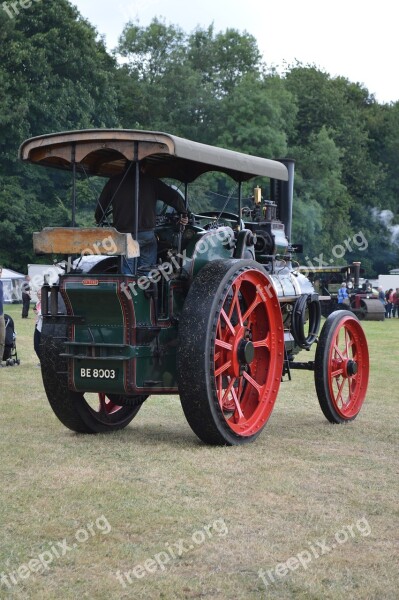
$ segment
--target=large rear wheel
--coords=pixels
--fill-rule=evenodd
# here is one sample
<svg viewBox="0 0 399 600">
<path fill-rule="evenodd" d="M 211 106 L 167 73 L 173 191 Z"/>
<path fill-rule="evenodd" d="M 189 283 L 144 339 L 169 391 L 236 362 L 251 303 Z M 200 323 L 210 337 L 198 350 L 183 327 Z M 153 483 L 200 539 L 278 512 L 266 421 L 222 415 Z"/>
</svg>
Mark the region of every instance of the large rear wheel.
<svg viewBox="0 0 399 600">
<path fill-rule="evenodd" d="M 68 387 L 67 366 L 67 360 L 59 355 L 66 350 L 64 344 L 67 338 L 65 325 L 44 324 L 43 326 L 40 345 L 42 376 L 44 385 L 48 400 L 54 412 L 60 421 L 71 430 L 81 433 L 94 433 L 114 431 L 126 427 L 138 412 L 146 396 L 127 396 L 101 393 L 95 394 L 88 394 L 70 391 Z"/>
<path fill-rule="evenodd" d="M 339 310 L 331 314 L 327 319 L 322 329 L 316 351 L 315 360 L 315 385 L 321 409 L 328 420 L 333 423 L 340 423 L 352 420 L 358 415 L 366 396 L 369 373 L 369 357 L 366 337 L 357 317 L 347 310 Z"/>
<path fill-rule="evenodd" d="M 206 443 L 224 445 L 237 445 L 253 441 L 264 427 L 272 411 L 280 384 L 284 357 L 284 339 L 281 312 L 275 291 L 266 273 L 256 262 L 247 260 L 218 260 L 210 263 L 204 267 L 194 281 L 186 299 L 179 326 L 178 373 L 180 398 L 187 421 L 198 437 Z"/>
</svg>

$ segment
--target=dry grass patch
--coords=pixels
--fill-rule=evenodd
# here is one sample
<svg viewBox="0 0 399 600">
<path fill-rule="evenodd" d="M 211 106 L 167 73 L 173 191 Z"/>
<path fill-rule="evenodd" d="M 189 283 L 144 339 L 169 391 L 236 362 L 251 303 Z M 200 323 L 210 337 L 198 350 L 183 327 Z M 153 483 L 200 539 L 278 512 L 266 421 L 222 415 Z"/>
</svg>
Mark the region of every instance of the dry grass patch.
<svg viewBox="0 0 399 600">
<path fill-rule="evenodd" d="M 356 422 L 342 426 L 328 425 L 318 406 L 311 373 L 293 372 L 293 381 L 283 383 L 272 417 L 256 443 L 241 448 L 211 448 L 198 442 L 185 420 L 177 397 L 154 397 L 148 400 L 127 430 L 107 435 L 81 436 L 66 430 L 54 416 L 46 400 L 32 346 L 33 320 L 21 320 L 19 307 L 12 306 L 10 311 L 16 323 L 21 366 L 0 370 L 2 417 L 2 495 L 0 510 L 3 543 L 0 552 L 0 574 L 9 574 L 63 541 L 77 546 L 53 561 L 44 572 L 32 573 L 9 588 L 4 583 L 0 588 L 0 598 L 41 599 L 173 599 L 247 600 L 263 598 L 288 599 L 397 599 L 398 580 L 395 559 L 395 533 L 397 529 L 397 412 L 399 320 L 364 324 L 371 350 L 371 379 L 367 401 Z M 258 576 L 259 569 L 274 571 L 277 565 L 323 542 L 336 547 L 323 555 L 266 585 Z M 162 552 L 169 552 L 170 562 L 138 579 L 131 574 L 131 585 L 123 575 L 124 588 L 116 577 L 117 570 L 127 573 Z M 76 533 L 91 526 L 93 532 L 84 543 L 76 540 Z M 342 544 L 334 537 L 351 525 L 353 534 Z M 112 529 L 105 534 L 95 524 L 102 515 Z M 365 536 L 356 526 L 365 518 L 371 533 Z M 187 549 L 174 559 L 173 552 L 181 539 Z"/>
</svg>

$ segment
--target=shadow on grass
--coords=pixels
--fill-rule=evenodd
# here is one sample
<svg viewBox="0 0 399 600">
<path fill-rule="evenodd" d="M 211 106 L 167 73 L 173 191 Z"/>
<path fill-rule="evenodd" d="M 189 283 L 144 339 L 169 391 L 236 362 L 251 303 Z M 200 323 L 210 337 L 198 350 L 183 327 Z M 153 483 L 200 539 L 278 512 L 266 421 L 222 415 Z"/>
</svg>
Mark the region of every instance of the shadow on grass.
<svg viewBox="0 0 399 600">
<path fill-rule="evenodd" d="M 149 447 L 153 447 L 160 444 L 181 449 L 183 447 L 199 449 L 214 447 L 204 443 L 191 431 L 188 425 L 183 422 L 177 426 L 173 422 L 161 423 L 140 423 L 140 414 L 138 417 L 124 429 L 116 432 L 93 434 L 85 434 L 75 433 L 64 429 L 64 435 L 75 442 L 81 442 L 85 445 L 93 441 L 104 439 L 109 446 L 122 443 Z M 275 441 L 279 445 L 299 437 L 316 441 L 320 438 L 333 434 L 343 427 L 350 427 L 352 424 L 342 426 L 329 424 L 321 415 L 300 415 L 302 416 L 279 414 L 270 420 L 257 438 L 251 444 L 245 444 L 246 448 L 253 445 L 273 446 Z"/>
</svg>

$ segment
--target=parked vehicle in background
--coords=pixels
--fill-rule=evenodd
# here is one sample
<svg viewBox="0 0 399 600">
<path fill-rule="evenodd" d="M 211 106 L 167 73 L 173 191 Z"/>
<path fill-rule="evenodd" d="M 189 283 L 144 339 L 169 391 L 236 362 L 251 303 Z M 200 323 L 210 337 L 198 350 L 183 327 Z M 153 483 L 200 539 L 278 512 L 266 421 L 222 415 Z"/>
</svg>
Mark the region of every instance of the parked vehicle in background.
<svg viewBox="0 0 399 600">
<path fill-rule="evenodd" d="M 375 321 L 384 320 L 385 316 L 385 309 L 378 297 L 378 290 L 372 287 L 371 283 L 364 279 L 360 278 L 361 271 L 360 262 L 355 262 L 349 265 L 341 266 L 312 267 L 311 269 L 304 266 L 299 269 L 308 275 L 320 297 L 321 307 L 323 316 L 327 316 L 337 309 L 338 301 L 338 291 L 344 281 L 347 287 L 350 302 L 348 308 L 361 320 L 370 320 Z"/>
</svg>

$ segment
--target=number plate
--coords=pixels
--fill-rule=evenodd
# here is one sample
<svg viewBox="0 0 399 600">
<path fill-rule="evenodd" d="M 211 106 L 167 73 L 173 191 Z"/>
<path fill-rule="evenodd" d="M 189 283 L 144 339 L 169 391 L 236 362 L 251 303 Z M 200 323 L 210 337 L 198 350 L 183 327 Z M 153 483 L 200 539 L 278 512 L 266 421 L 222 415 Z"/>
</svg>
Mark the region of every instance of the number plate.
<svg viewBox="0 0 399 600">
<path fill-rule="evenodd" d="M 108 380 L 112 380 L 117 378 L 117 372 L 115 369 L 99 368 L 80 368 L 79 371 L 80 377 L 83 379 L 96 379 L 101 380 L 105 379 Z"/>
</svg>

